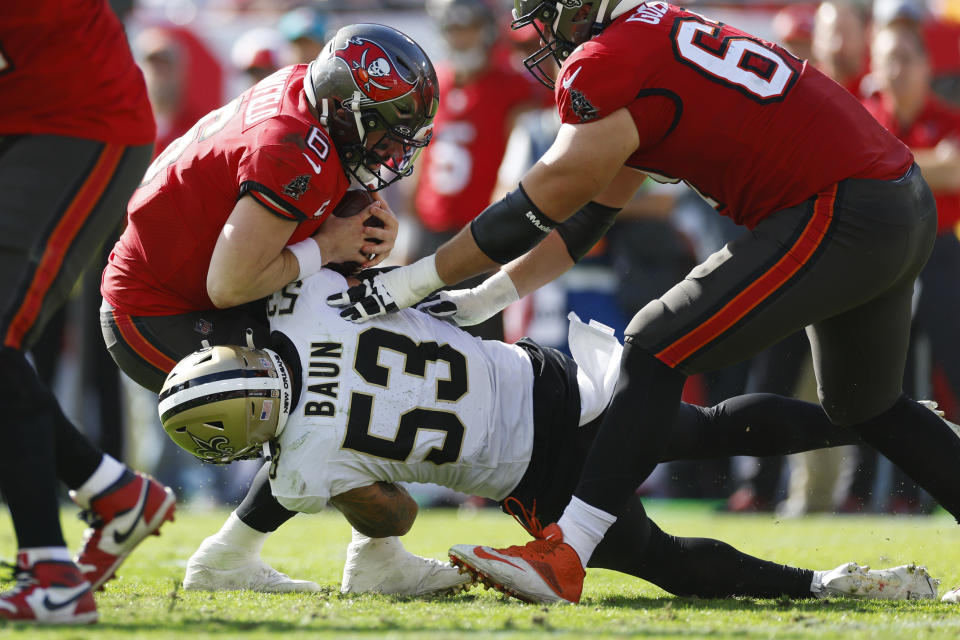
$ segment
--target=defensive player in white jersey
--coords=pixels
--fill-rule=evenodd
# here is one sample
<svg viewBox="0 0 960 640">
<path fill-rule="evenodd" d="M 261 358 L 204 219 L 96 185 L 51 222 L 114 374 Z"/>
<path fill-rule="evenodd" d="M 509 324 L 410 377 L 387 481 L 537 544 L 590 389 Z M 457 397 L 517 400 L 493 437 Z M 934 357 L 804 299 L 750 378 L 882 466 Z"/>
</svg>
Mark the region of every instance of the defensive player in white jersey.
<svg viewBox="0 0 960 640">
<path fill-rule="evenodd" d="M 160 395 L 161 420 L 179 445 L 208 460 L 227 461 L 270 441 L 272 491 L 283 507 L 312 514 L 330 504 L 340 509 L 358 532 L 375 538 L 406 534 L 416 516 L 416 505 L 397 482 L 428 482 L 496 500 L 534 534 L 540 526 L 534 510 L 549 521 L 560 513 L 575 488 L 585 457 L 616 383 L 621 344 L 603 328 L 572 321 L 570 339 L 572 358 L 524 339 L 515 345 L 479 339 L 412 308 L 361 326 L 345 320 L 324 301 L 345 286 L 342 276 L 324 270 L 275 294 L 269 302 L 273 350 L 221 346 L 191 354 L 173 369 Z M 831 571 L 809 571 L 751 557 L 718 540 L 671 537 L 647 519 L 637 498 L 599 546 L 590 564 L 641 577 L 674 594 L 706 597 L 741 596 L 805 598 L 839 594 L 891 598 L 934 598 L 938 584 L 920 566 L 871 571 L 849 562 Z M 833 427 L 818 406 L 796 401 L 795 424 L 772 424 L 755 420 L 754 397 L 749 404 L 733 399 L 710 409 L 684 404 L 673 430 L 677 435 L 665 458 L 785 452 L 849 442 L 850 435 Z M 428 561 L 406 553 L 395 538 L 379 542 L 359 536 L 352 543 L 342 589 L 413 594 L 461 585 L 449 567 L 426 571 Z M 203 544 L 223 544 L 214 535 Z M 483 555 L 485 547 L 465 551 Z"/>
</svg>

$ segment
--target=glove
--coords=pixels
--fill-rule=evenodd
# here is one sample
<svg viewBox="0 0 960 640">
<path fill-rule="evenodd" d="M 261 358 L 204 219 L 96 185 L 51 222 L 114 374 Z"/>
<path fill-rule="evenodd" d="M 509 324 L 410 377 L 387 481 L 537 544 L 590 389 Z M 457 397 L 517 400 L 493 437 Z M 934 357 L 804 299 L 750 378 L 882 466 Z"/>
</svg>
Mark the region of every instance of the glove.
<svg viewBox="0 0 960 640">
<path fill-rule="evenodd" d="M 421 301 L 416 308 L 424 313 L 459 326 L 469 326 L 478 324 L 488 319 L 519 298 L 511 278 L 501 270 L 473 289 L 442 291 Z"/>
<path fill-rule="evenodd" d="M 342 309 L 340 316 L 355 323 L 362 323 L 413 305 L 445 284 L 437 274 L 434 262 L 434 256 L 431 255 L 409 266 L 391 270 L 382 271 L 343 292 L 329 296 L 326 303 Z"/>
</svg>

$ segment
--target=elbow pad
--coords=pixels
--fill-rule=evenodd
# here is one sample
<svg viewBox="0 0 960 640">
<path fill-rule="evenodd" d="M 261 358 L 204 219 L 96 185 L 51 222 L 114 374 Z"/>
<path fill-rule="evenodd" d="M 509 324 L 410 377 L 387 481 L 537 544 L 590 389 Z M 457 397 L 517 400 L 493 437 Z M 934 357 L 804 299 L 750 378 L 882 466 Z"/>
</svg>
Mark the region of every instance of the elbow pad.
<svg viewBox="0 0 960 640">
<path fill-rule="evenodd" d="M 491 204 L 472 221 L 470 227 L 474 241 L 485 255 L 500 264 L 504 264 L 528 252 L 556 227 L 557 223 L 544 215 L 528 197 L 521 185 L 498 202 Z"/>
<path fill-rule="evenodd" d="M 575 214 L 556 227 L 557 232 L 565 243 L 568 253 L 575 263 L 590 251 L 593 247 L 606 233 L 614 222 L 617 215 L 621 209 L 610 207 L 591 201 L 585 205 Z"/>
</svg>

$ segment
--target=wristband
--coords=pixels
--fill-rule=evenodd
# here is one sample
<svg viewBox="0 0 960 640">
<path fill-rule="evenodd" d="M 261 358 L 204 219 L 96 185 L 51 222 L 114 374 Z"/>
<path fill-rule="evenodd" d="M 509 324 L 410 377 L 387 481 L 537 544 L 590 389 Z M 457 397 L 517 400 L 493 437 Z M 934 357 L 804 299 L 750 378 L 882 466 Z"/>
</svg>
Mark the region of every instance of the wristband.
<svg viewBox="0 0 960 640">
<path fill-rule="evenodd" d="M 323 266 L 321 253 L 318 244 L 311 238 L 306 239 L 286 247 L 294 256 L 298 260 L 299 272 L 297 279 L 301 280 L 319 271 Z"/>
<path fill-rule="evenodd" d="M 485 280 L 474 289 L 477 301 L 483 301 L 483 306 L 489 308 L 491 317 L 511 304 L 519 300 L 518 292 L 510 276 L 504 271 L 500 270 Z"/>
<path fill-rule="evenodd" d="M 446 285 L 439 276 L 435 264 L 435 254 L 431 254 L 406 267 L 382 273 L 376 277 L 384 283 L 394 303 L 400 308 L 411 306 L 436 290 Z"/>
</svg>

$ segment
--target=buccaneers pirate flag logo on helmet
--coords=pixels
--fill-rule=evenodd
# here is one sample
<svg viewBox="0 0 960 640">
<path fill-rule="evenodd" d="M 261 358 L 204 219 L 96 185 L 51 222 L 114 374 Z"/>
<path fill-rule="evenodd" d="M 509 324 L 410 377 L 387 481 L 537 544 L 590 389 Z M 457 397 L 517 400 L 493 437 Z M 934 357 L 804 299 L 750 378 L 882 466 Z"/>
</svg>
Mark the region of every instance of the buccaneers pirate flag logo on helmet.
<svg viewBox="0 0 960 640">
<path fill-rule="evenodd" d="M 347 40 L 346 46 L 336 51 L 335 56 L 347 62 L 357 86 L 367 97 L 376 102 L 388 101 L 401 97 L 414 89 L 415 84 L 409 82 L 401 76 L 385 51 L 376 43 L 360 37 L 353 37 Z"/>
</svg>

